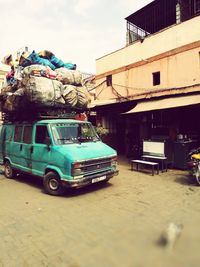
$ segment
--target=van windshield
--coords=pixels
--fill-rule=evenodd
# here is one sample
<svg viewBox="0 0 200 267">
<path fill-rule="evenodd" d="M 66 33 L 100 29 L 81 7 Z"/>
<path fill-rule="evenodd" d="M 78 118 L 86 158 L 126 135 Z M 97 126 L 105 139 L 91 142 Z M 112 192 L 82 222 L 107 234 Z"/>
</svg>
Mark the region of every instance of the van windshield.
<svg viewBox="0 0 200 267">
<path fill-rule="evenodd" d="M 89 123 L 59 123 L 51 125 L 52 131 L 55 143 L 60 145 L 63 144 L 78 143 L 96 141 L 100 140 L 92 125 Z"/>
</svg>

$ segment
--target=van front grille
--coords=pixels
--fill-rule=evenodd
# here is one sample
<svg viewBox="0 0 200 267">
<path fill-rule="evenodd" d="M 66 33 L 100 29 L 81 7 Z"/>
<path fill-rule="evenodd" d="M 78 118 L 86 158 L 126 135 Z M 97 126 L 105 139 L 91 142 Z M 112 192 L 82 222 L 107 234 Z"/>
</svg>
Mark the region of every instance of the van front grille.
<svg viewBox="0 0 200 267">
<path fill-rule="evenodd" d="M 93 160 L 84 162 L 82 167 L 81 168 L 82 172 L 85 173 L 98 170 L 103 170 L 107 168 L 110 168 L 111 166 L 111 158 L 105 158 L 103 159 Z"/>
</svg>

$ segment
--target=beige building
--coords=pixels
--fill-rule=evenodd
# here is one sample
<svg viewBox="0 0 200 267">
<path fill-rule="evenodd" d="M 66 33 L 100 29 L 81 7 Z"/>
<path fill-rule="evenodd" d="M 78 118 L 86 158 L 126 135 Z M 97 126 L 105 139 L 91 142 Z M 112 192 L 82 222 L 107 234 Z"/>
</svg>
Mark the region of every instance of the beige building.
<svg viewBox="0 0 200 267">
<path fill-rule="evenodd" d="M 0 66 L 0 89 L 2 87 L 4 82 L 6 73 L 10 70 L 10 67 L 2 64 Z"/>
<path fill-rule="evenodd" d="M 0 91 L 1 93 L 1 89 L 4 83 L 6 75 L 10 70 L 10 67 L 6 65 L 2 64 L 0 64 Z M 2 114 L 0 111 L 0 123 L 2 120 Z"/>
<path fill-rule="evenodd" d="M 153 139 L 157 138 L 164 139 L 172 138 L 176 140 L 178 134 L 183 134 L 192 137 L 192 134 L 200 136 L 200 127 L 195 124 L 194 118 L 200 110 L 199 108 L 200 102 L 200 31 L 200 0 L 155 0 L 149 4 L 126 18 L 127 28 L 127 33 L 126 46 L 96 60 L 96 82 L 97 86 L 96 91 L 96 102 L 97 120 L 102 122 L 103 126 L 109 129 L 113 146 L 117 148 L 119 153 L 126 153 L 126 138 L 127 132 L 132 132 L 132 139 L 137 139 L 137 143 L 144 139 Z"/>
<path fill-rule="evenodd" d="M 141 40 L 137 40 L 123 48 L 102 57 L 96 60 L 96 83 L 101 85 L 97 90 L 97 99 L 101 100 L 106 99 L 114 99 L 118 102 L 119 98 L 113 92 L 113 88 L 123 97 L 128 97 L 132 98 L 136 95 L 150 90 L 153 92 L 163 89 L 163 90 L 183 87 L 198 86 L 200 82 L 200 16 L 197 16 L 178 24 L 174 24 L 153 34 L 149 34 Z M 109 86 L 109 82 L 113 82 L 111 86 Z"/>
</svg>

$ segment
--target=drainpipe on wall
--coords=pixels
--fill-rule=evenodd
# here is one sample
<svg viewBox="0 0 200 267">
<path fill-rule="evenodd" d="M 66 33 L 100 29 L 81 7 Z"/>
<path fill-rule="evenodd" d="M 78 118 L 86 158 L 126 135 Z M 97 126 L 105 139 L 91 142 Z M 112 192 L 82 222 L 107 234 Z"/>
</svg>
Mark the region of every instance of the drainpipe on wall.
<svg viewBox="0 0 200 267">
<path fill-rule="evenodd" d="M 177 1 L 176 8 L 176 24 L 182 23 L 181 22 L 181 6 L 179 1 Z"/>
</svg>

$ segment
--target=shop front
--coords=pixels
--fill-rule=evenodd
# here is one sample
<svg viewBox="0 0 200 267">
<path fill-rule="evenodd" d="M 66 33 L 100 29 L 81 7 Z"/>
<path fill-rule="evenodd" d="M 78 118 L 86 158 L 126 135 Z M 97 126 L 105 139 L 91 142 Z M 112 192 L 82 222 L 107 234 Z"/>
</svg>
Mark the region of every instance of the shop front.
<svg viewBox="0 0 200 267">
<path fill-rule="evenodd" d="M 138 139 L 135 143 L 130 144 L 130 153 L 125 155 L 132 158 L 139 157 L 142 153 L 142 149 L 143 140 L 159 141 L 164 142 L 168 163 L 171 167 L 179 169 L 186 169 L 187 167 L 186 160 L 187 162 L 187 156 L 190 150 L 199 146 L 200 146 L 200 125 L 199 121 L 200 109 L 200 94 L 196 95 L 179 96 L 153 100 L 142 101 L 137 103 L 136 107 L 123 114 L 122 115 L 127 122 L 126 132 L 130 134 L 133 130 L 131 122 L 139 122 L 137 127 Z M 139 153 L 135 153 L 136 146 Z M 131 138 L 133 143 L 135 138 Z"/>
</svg>

